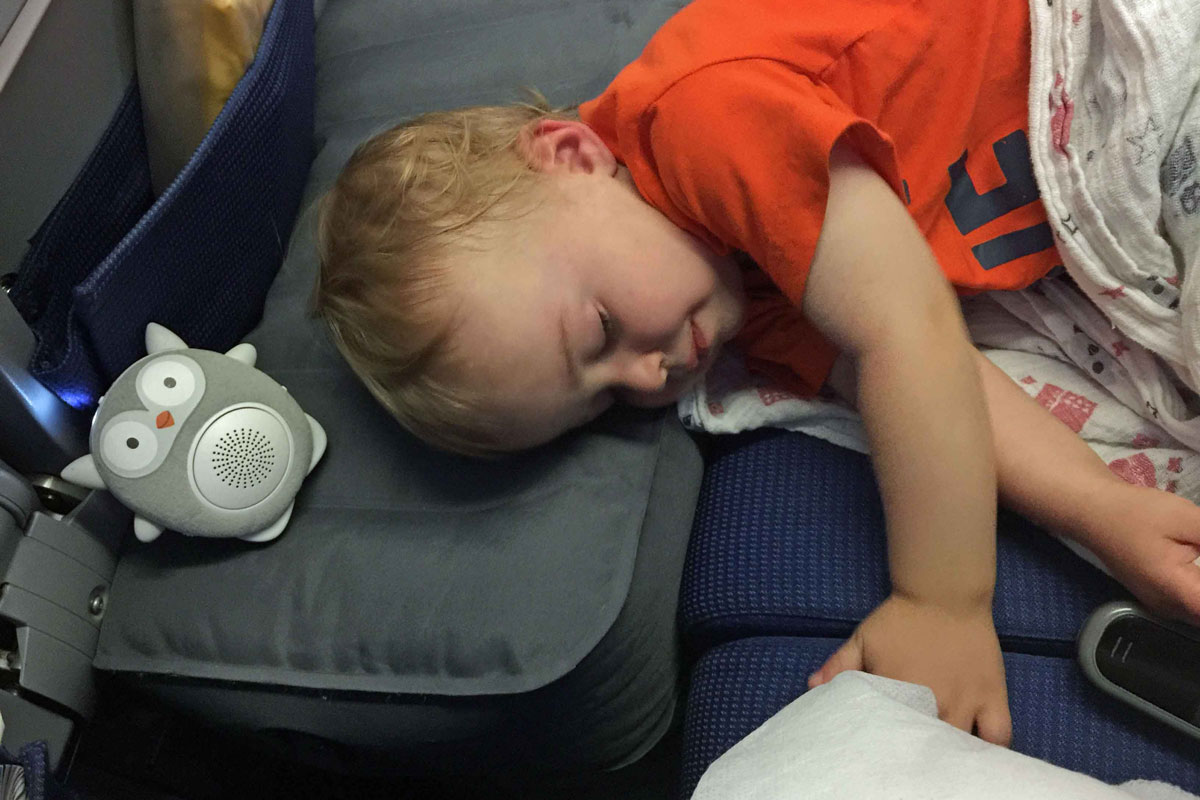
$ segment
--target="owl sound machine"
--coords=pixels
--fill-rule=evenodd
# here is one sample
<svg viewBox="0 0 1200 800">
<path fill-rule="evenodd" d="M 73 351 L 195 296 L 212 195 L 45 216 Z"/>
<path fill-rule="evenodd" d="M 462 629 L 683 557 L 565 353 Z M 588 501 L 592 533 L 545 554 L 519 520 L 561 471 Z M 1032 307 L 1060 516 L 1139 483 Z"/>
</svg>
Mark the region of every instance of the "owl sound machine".
<svg viewBox="0 0 1200 800">
<path fill-rule="evenodd" d="M 301 483 L 325 452 L 326 436 L 321 426 L 301 409 L 285 388 L 254 367 L 257 350 L 246 342 L 224 353 L 190 348 L 167 328 L 151 322 L 146 331 L 147 356 L 125 369 L 99 403 L 90 432 L 91 453 L 74 461 L 61 473 L 64 479 L 91 488 L 106 489 L 134 512 L 134 533 L 141 542 L 153 541 L 167 528 L 190 536 L 239 538 L 262 543 L 276 538 L 287 525 Z"/>
</svg>

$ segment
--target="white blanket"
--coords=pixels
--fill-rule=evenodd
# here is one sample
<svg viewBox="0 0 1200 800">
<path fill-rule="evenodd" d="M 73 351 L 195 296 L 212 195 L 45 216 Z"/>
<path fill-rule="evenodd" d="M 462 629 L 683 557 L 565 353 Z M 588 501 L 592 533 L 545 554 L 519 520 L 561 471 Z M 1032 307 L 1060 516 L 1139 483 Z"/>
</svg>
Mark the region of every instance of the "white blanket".
<svg viewBox="0 0 1200 800">
<path fill-rule="evenodd" d="M 1085 293 L 1127 337 L 1163 358 L 1192 390 L 1200 390 L 1200 220 L 1200 94 L 1200 4 L 1192 0 L 1073 0 L 1059 3 L 1031 0 L 1032 48 L 1030 119 L 1031 155 L 1042 199 L 1057 233 L 1065 266 Z"/>
<path fill-rule="evenodd" d="M 1035 291 L 992 293 L 964 300 L 963 309 L 972 338 L 983 353 L 1052 414 L 1082 437 L 1115 472 L 1129 482 L 1171 491 L 1200 502 L 1200 449 L 1188 422 L 1177 424 L 1187 414 L 1184 400 L 1156 359 L 1123 343 L 1096 309 L 1064 280 L 1050 280 Z M 678 410 L 686 426 L 714 433 L 732 433 L 769 426 L 803 432 L 856 451 L 868 453 L 868 445 L 859 414 L 844 404 L 829 398 L 801 399 L 746 371 L 739 353 L 732 350 L 720 356 L 704 382 L 680 401 Z M 1161 374 L 1154 399 L 1158 407 L 1175 411 L 1154 420 L 1154 409 L 1146 408 L 1126 367 L 1128 361 Z M 1102 347 L 1088 332 L 1108 333 L 1113 341 Z M 1187 445 L 1167 430 L 1169 426 L 1191 439 Z M 1129 348 L 1120 362 L 1109 352 Z"/>
<path fill-rule="evenodd" d="M 1097 780 L 982 741 L 937 719 L 934 696 L 928 688 L 858 672 L 846 672 L 795 700 L 712 763 L 702 777 L 691 800 L 870 800 L 890 798 L 1005 800 L 1195 800 L 1195 795 L 1161 782 L 1133 781 L 1114 788 Z"/>
</svg>

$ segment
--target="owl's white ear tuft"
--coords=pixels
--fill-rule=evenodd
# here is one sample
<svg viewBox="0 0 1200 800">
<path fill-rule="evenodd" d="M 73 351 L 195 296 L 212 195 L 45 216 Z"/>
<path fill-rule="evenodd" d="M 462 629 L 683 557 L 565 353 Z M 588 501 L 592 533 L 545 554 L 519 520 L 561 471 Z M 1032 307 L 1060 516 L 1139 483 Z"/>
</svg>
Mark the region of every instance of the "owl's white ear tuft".
<svg viewBox="0 0 1200 800">
<path fill-rule="evenodd" d="M 152 354 L 172 350 L 180 350 L 187 349 L 187 344 L 177 335 L 165 327 L 157 323 L 149 322 L 145 334 L 145 341 L 147 353 Z"/>
<path fill-rule="evenodd" d="M 254 367 L 256 362 L 257 354 L 256 348 L 251 343 L 239 343 L 224 354 L 250 367 Z"/>
<path fill-rule="evenodd" d="M 287 508 L 279 518 L 267 528 L 261 531 L 240 537 L 247 541 L 257 543 L 262 543 L 270 541 L 276 538 L 282 533 L 289 521 L 294 505 L 294 501 Z"/>
<path fill-rule="evenodd" d="M 312 452 L 308 473 L 310 473 L 322 457 L 327 447 L 327 436 L 322 426 L 312 417 L 306 413 L 305 416 L 310 426 L 313 441 Z"/>
<path fill-rule="evenodd" d="M 97 469 L 94 457 L 90 453 L 73 461 L 59 473 L 64 480 L 91 489 L 103 489 L 107 488 Z"/>
<path fill-rule="evenodd" d="M 144 543 L 148 543 L 153 541 L 159 537 L 163 531 L 163 527 L 155 524 L 135 514 L 133 522 L 133 526 L 135 535 L 138 540 Z"/>
</svg>

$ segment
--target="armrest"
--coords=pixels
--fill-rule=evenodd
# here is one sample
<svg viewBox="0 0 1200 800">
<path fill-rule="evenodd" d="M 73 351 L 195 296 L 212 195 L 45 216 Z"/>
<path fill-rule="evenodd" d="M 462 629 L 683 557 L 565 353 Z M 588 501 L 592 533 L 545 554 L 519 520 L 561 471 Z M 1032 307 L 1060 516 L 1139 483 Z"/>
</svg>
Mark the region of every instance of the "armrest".
<svg viewBox="0 0 1200 800">
<path fill-rule="evenodd" d="M 90 422 L 88 414 L 71 407 L 39 383 L 30 373 L 28 367 L 35 343 L 33 334 L 8 297 L 6 290 L 0 293 L 0 417 L 5 423 L 0 429 L 0 458 L 25 475 L 42 474 L 55 475 L 73 459 L 87 452 Z"/>
<path fill-rule="evenodd" d="M 57 769 L 69 747 L 77 722 L 92 715 L 98 697 L 92 664 L 120 547 L 130 528 L 129 513 L 106 492 L 93 492 L 65 516 L 54 515 L 41 505 L 31 484 L 0 460 L 0 635 L 0 710 L 4 720 L 4 745 L 14 753 L 29 741 L 45 741 L 50 769 Z"/>
</svg>

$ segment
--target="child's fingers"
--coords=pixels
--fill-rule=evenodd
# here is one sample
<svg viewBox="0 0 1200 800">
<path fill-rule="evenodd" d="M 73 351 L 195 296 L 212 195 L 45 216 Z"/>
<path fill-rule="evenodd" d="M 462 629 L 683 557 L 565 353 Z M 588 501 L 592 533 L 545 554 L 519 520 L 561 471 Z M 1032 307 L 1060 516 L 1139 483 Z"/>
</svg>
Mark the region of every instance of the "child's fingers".
<svg viewBox="0 0 1200 800">
<path fill-rule="evenodd" d="M 1179 557 L 1200 565 L 1200 530 L 1192 530 L 1188 529 L 1177 533 L 1171 537 L 1176 545 L 1180 548 L 1181 554 Z"/>
<path fill-rule="evenodd" d="M 939 700 L 939 718 L 943 721 L 948 723 L 959 729 L 971 733 L 974 725 L 974 719 L 972 713 L 967 710 L 959 708 L 943 708 L 942 704 Z"/>
<path fill-rule="evenodd" d="M 1200 568 L 1188 564 L 1178 573 L 1174 591 L 1177 610 L 1176 615 L 1193 624 L 1200 623 Z"/>
<path fill-rule="evenodd" d="M 859 636 L 855 634 L 830 656 L 820 669 L 809 677 L 808 685 L 810 689 L 832 680 L 836 675 L 849 670 L 861 670 L 863 666 L 861 642 Z"/>
<path fill-rule="evenodd" d="M 975 721 L 976 734 L 983 740 L 1005 747 L 1010 747 L 1012 739 L 1012 727 L 1011 716 L 1005 704 L 991 707 L 986 706 L 979 711 Z"/>
<path fill-rule="evenodd" d="M 1191 562 L 1200 550 L 1189 544 L 1176 540 L 1167 554 L 1156 567 L 1157 573 L 1151 572 L 1146 585 L 1141 586 L 1142 592 L 1135 587 L 1135 593 L 1143 604 L 1153 612 L 1195 625 L 1200 625 L 1200 566 Z"/>
</svg>

